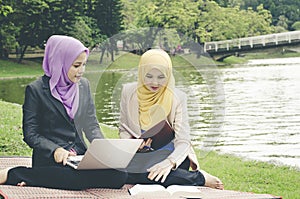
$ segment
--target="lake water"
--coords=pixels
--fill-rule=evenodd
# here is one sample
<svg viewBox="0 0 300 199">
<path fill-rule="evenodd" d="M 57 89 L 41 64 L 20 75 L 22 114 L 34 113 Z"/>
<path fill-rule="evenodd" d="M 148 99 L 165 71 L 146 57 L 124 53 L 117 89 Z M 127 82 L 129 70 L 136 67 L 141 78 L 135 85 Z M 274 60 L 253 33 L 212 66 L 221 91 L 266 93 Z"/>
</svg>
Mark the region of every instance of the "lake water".
<svg viewBox="0 0 300 199">
<path fill-rule="evenodd" d="M 249 62 L 246 66 L 242 66 L 238 68 L 221 69 L 225 94 L 225 113 L 223 131 L 214 149 L 221 152 L 233 154 L 250 159 L 266 161 L 276 164 L 283 164 L 293 166 L 300 168 L 300 58 L 289 58 L 285 59 L 255 60 Z"/>
<path fill-rule="evenodd" d="M 193 143 L 196 147 L 207 150 L 213 150 L 223 153 L 233 154 L 244 158 L 270 162 L 275 164 L 292 166 L 300 169 L 300 58 L 284 58 L 286 59 L 254 60 L 245 65 L 218 69 L 219 76 L 218 77 L 221 82 L 224 96 L 221 96 L 220 103 L 216 100 L 211 100 L 205 80 L 195 73 L 187 71 L 185 75 L 186 81 L 179 80 L 179 85 L 188 95 L 188 102 L 189 116 L 192 133 Z M 104 73 L 97 85 L 96 97 L 95 98 L 98 118 L 100 122 L 110 125 L 117 125 L 118 112 L 115 108 L 118 103 L 117 96 L 112 92 L 119 93 L 120 89 L 116 89 L 116 85 L 120 78 L 126 73 L 131 74 L 131 71 L 111 72 Z M 25 85 L 34 79 L 16 79 L 12 80 L 1 80 L 0 89 L 0 99 L 11 102 L 22 104 L 24 97 L 23 96 Z M 133 80 L 133 75 L 127 77 Z M 207 154 L 202 152 L 201 157 Z"/>
</svg>

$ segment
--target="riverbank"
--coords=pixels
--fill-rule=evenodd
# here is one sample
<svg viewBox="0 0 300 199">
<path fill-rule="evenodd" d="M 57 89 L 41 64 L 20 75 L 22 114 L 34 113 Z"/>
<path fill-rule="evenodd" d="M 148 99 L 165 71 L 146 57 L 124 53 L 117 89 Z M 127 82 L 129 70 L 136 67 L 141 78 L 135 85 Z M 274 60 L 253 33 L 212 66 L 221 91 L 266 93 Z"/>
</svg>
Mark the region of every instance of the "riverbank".
<svg viewBox="0 0 300 199">
<path fill-rule="evenodd" d="M 231 56 L 227 58 L 222 62 L 223 64 L 223 66 L 227 66 L 228 67 L 236 65 L 243 64 L 247 63 L 249 60 L 258 59 L 266 59 L 281 58 L 300 57 L 300 53 L 298 52 L 289 52 L 283 53 L 280 51 L 272 50 L 274 51 L 269 50 L 269 51 L 262 52 L 252 53 L 243 54 L 238 57 L 234 56 Z"/>
<path fill-rule="evenodd" d="M 26 77 L 39 76 L 43 74 L 42 67 L 42 58 L 36 59 L 26 59 L 25 57 L 21 64 L 17 63 L 15 59 L 5 60 L 0 60 L 0 79 L 12 78 L 19 77 Z M 243 54 L 237 57 L 235 56 L 231 56 L 223 60 L 222 62 L 214 61 L 211 58 L 202 56 L 200 59 L 201 65 L 206 63 L 215 65 L 217 67 L 234 67 L 246 63 L 250 60 L 255 59 L 285 58 L 292 57 L 300 57 L 300 53 L 294 52 L 290 52 L 282 53 L 278 51 L 268 51 L 255 53 L 251 53 Z M 86 70 L 87 72 L 92 71 L 111 70 L 127 70 L 136 67 L 139 60 L 139 56 L 134 54 L 129 53 L 125 53 L 126 56 L 120 55 L 113 63 L 109 64 L 104 62 L 103 64 L 99 64 L 99 54 L 91 53 L 89 57 Z M 183 68 L 191 64 L 186 60 L 180 56 L 172 56 L 172 61 L 175 69 Z"/>
<path fill-rule="evenodd" d="M 37 76 L 43 74 L 41 63 L 33 61 L 29 61 L 25 60 L 24 62 L 20 64 L 11 60 L 0 60 L 0 78 L 5 78 L 20 77 L 33 76 Z"/>
<path fill-rule="evenodd" d="M 299 186 L 299 180 L 300 172 L 288 167 L 281 167 L 266 163 L 255 161 L 245 161 L 236 157 L 228 155 L 220 155 L 210 150 L 205 157 L 198 159 L 201 165 L 201 169 L 203 169 L 214 175 L 218 176 L 223 181 L 226 189 L 257 193 L 266 193 L 281 196 L 285 199 L 297 199 L 300 194 Z M 22 114 L 21 105 L 0 101 L 0 156 L 31 156 L 31 150 L 22 140 Z M 106 137 L 111 138 L 117 137 L 117 131 L 113 134 L 107 134 L 107 130 L 113 128 L 113 127 L 102 125 L 102 129 Z M 197 154 L 203 153 L 199 150 L 196 150 Z"/>
</svg>

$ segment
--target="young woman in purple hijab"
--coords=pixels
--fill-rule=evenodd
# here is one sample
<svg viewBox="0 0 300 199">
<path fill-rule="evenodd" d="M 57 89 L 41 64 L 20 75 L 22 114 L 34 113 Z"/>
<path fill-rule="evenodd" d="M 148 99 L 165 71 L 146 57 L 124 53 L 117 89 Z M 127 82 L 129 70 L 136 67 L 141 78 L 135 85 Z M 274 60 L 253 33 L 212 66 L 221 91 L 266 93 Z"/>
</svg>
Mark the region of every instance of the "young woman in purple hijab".
<svg viewBox="0 0 300 199">
<path fill-rule="evenodd" d="M 73 189 L 77 190 L 82 189 L 99 187 L 112 188 L 119 188 L 123 186 L 127 177 L 127 172 L 112 169 L 96 170 L 76 170 L 66 165 L 68 156 L 78 155 L 82 155 L 86 152 L 87 147 L 84 141 L 83 132 L 90 142 L 94 139 L 103 138 L 96 115 L 94 103 L 92 99 L 88 80 L 82 77 L 84 72 L 89 50 L 78 40 L 69 36 L 53 35 L 47 40 L 43 64 L 44 75 L 26 87 L 24 104 L 23 105 L 23 129 L 24 141 L 33 149 L 32 160 L 32 168 L 20 167 L 10 168 L 0 171 L 0 184 L 27 186 L 36 186 L 65 189 Z"/>
</svg>

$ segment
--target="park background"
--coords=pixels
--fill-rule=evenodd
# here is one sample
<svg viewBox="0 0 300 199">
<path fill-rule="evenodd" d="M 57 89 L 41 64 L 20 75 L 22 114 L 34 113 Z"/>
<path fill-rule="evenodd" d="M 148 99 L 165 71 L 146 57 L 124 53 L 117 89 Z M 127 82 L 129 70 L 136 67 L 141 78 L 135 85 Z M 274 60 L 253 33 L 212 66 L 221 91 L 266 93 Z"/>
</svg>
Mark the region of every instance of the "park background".
<svg viewBox="0 0 300 199">
<path fill-rule="evenodd" d="M 79 39 L 92 50 L 96 47 L 100 48 L 100 52 L 108 52 L 112 60 L 116 52 L 117 40 L 113 40 L 114 36 L 124 31 L 133 30 L 149 27 L 172 29 L 179 34 L 189 38 L 200 45 L 206 42 L 240 38 L 296 30 L 300 30 L 299 7 L 299 1 L 265 1 L 261 0 L 253 1 L 240 0 L 226 1 L 196 1 L 188 0 L 170 1 L 158 0 L 154 1 L 128 0 L 94 0 L 80 1 L 76 0 L 68 1 L 16 0 L 18 1 L 1 1 L 0 10 L 0 62 L 1 78 L 7 78 L 37 76 L 42 74 L 41 63 L 45 42 L 51 34 L 66 34 Z M 245 161 L 230 155 L 223 155 L 210 152 L 206 157 L 200 160 L 202 168 L 220 177 L 228 189 L 261 193 L 269 193 L 287 198 L 296 198 L 300 195 L 299 190 L 299 181 L 300 175 L 298 170 L 294 168 L 255 161 Z M 1 155 L 30 155 L 30 150 L 22 141 L 21 119 L 22 114 L 20 105 L 0 101 L 1 108 L 0 117 L 1 123 L 0 140 Z M 287 57 L 291 56 L 299 57 L 299 53 L 289 52 L 282 54 L 281 48 L 270 51 L 246 54 L 242 57 L 230 57 L 221 62 L 214 62 L 219 67 L 232 67 L 232 63 L 241 63 L 253 58 Z M 114 70 L 130 67 L 132 57 L 123 59 L 121 64 L 117 62 L 110 67 Z M 172 41 L 169 37 L 168 42 L 162 43 L 160 47 L 169 50 L 178 45 L 177 40 Z M 139 57 L 133 57 L 135 62 Z M 103 128 L 107 127 L 104 123 Z"/>
<path fill-rule="evenodd" d="M 45 0 L 1 0 L 0 9 L 0 57 L 7 58 L 10 53 L 19 53 L 21 59 L 28 50 L 43 48 L 46 41 L 50 35 L 57 34 L 65 34 L 76 37 L 86 45 L 92 48 L 122 31 L 136 29 L 144 27 L 173 28 L 179 33 L 192 38 L 195 42 L 202 43 L 210 41 L 215 41 L 233 39 L 296 30 L 300 30 L 300 20 L 299 1 L 295 0 L 270 1 L 266 0 L 217 0 L 213 1 L 209 0 L 179 0 L 175 1 L 157 0 L 150 1 L 136 0 L 71 0 L 67 1 Z M 107 49 L 113 50 L 117 41 L 110 41 L 110 46 L 106 46 Z M 166 50 L 175 46 L 163 46 Z"/>
</svg>

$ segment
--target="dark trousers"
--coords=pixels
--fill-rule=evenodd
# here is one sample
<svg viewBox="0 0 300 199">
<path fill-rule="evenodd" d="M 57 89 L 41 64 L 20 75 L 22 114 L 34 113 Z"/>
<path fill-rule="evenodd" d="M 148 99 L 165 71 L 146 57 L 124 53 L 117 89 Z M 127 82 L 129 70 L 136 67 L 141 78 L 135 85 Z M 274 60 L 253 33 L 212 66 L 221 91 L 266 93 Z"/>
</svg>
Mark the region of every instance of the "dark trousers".
<svg viewBox="0 0 300 199">
<path fill-rule="evenodd" d="M 47 167 L 35 167 L 31 168 L 23 167 L 16 167 L 9 170 L 8 174 L 8 178 L 5 184 L 10 185 L 17 185 L 17 183 L 24 181 L 26 184 L 26 186 L 35 186 L 51 188 L 63 189 L 78 190 L 90 188 L 121 188 L 125 184 L 127 177 L 127 172 L 125 171 L 111 169 L 93 170 L 76 170 L 71 168 L 67 166 L 51 166 Z"/>
<path fill-rule="evenodd" d="M 126 182 L 128 184 L 160 184 L 166 187 L 174 184 L 181 185 L 202 186 L 205 184 L 205 179 L 203 175 L 200 171 L 190 171 L 183 169 L 179 168 L 175 170 L 172 170 L 170 173 L 167 177 L 164 183 L 159 182 L 161 181 L 156 181 L 148 179 L 148 177 L 147 177 L 149 173 L 128 173 L 128 178 Z"/>
<path fill-rule="evenodd" d="M 159 155 L 156 154 L 154 157 L 152 154 L 152 159 L 148 159 L 149 161 L 147 162 L 147 158 L 150 158 L 150 156 L 142 157 L 135 157 L 134 159 L 129 166 L 128 171 L 128 177 L 126 183 L 129 184 L 160 184 L 166 187 L 170 185 L 174 185 L 175 184 L 180 185 L 203 186 L 205 183 L 205 179 L 203 175 L 200 171 L 189 171 L 190 163 L 190 162 L 189 158 L 186 158 L 179 167 L 175 170 L 171 170 L 170 174 L 167 177 L 164 183 L 159 182 L 161 181 L 156 181 L 148 179 L 148 176 L 149 172 L 145 172 L 145 169 L 148 168 L 153 165 L 153 164 L 162 160 L 167 157 L 165 157 L 159 151 Z M 135 168 L 139 168 L 140 172 L 136 172 Z M 155 157 L 156 159 L 153 158 Z"/>
</svg>

